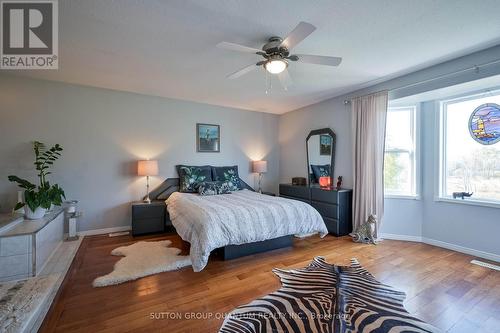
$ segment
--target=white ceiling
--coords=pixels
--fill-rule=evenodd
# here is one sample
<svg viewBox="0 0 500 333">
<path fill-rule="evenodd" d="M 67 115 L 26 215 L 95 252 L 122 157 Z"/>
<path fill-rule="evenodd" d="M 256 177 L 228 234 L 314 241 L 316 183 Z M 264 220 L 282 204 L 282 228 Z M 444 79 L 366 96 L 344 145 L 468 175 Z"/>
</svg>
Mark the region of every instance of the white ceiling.
<svg viewBox="0 0 500 333">
<path fill-rule="evenodd" d="M 143 0 L 63 0 L 59 2 L 60 69 L 56 71 L 25 71 L 17 74 L 39 78 L 187 100 L 211 104 L 279 114 L 321 101 L 364 86 L 367 82 L 412 71 L 500 43 L 500 0 L 326 0 L 322 1 L 220 0 L 177 1 Z M 317 30 L 293 50 L 297 53 L 340 56 L 344 59 L 338 68 L 308 64 L 292 63 L 288 69 L 295 83 L 284 92 L 277 80 L 273 81 L 273 91 L 266 96 L 264 70 L 258 70 L 235 80 L 226 80 L 226 75 L 259 59 L 257 55 L 232 52 L 215 48 L 216 44 L 222 41 L 233 42 L 259 48 L 273 35 L 285 36 L 300 20 L 316 25 Z"/>
</svg>

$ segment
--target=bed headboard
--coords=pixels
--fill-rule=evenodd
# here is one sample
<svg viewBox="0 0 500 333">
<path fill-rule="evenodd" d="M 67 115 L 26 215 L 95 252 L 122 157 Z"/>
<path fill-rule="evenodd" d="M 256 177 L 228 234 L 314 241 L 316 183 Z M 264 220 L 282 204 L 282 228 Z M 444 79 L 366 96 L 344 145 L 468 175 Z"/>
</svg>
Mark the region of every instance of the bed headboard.
<svg viewBox="0 0 500 333">
<path fill-rule="evenodd" d="M 168 178 L 162 183 L 148 194 L 151 200 L 166 200 L 173 193 L 179 191 L 179 178 Z M 255 191 L 255 190 L 240 178 L 240 182 L 243 188 L 248 190 Z"/>
</svg>

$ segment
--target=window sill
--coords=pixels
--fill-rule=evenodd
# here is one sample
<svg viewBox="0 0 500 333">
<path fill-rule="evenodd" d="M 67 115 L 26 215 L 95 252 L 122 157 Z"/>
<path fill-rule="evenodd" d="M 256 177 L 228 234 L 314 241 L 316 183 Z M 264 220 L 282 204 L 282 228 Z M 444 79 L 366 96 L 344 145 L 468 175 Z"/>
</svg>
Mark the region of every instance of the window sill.
<svg viewBox="0 0 500 333">
<path fill-rule="evenodd" d="M 458 204 L 467 205 L 478 206 L 494 208 L 500 208 L 500 202 L 483 201 L 468 199 L 456 199 L 445 197 L 437 197 L 433 199 L 436 202 L 444 202 Z"/>
<path fill-rule="evenodd" d="M 390 194 L 386 194 L 388 195 L 384 195 L 384 199 L 396 199 L 413 200 L 419 200 L 422 198 L 418 195 L 402 195 Z"/>
</svg>

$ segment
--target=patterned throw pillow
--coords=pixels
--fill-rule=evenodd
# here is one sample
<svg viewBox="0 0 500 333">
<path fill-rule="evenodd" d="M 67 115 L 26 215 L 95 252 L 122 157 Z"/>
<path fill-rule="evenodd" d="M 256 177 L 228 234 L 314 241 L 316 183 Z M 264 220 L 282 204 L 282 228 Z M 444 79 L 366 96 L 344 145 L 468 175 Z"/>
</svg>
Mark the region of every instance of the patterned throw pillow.
<svg viewBox="0 0 500 333">
<path fill-rule="evenodd" d="M 212 181 L 211 169 L 210 166 L 196 166 L 178 165 L 177 169 L 179 177 L 179 191 L 186 193 L 193 193 L 197 192 L 197 188 L 199 183 L 207 181 Z"/>
<path fill-rule="evenodd" d="M 211 182 L 203 182 L 199 184 L 198 189 L 198 193 L 203 196 L 222 194 L 230 194 L 231 192 L 228 183 L 220 181 L 213 181 Z"/>
<path fill-rule="evenodd" d="M 321 177 L 330 176 L 330 164 L 326 164 L 328 165 L 311 165 L 311 168 L 313 172 L 315 178 L 315 182 L 319 182 L 319 178 Z"/>
<path fill-rule="evenodd" d="M 239 176 L 238 171 L 238 166 L 227 166 L 223 167 L 212 167 L 212 176 L 213 180 L 218 181 L 222 181 L 228 183 L 230 191 L 236 191 L 241 189 L 241 185 Z"/>
</svg>

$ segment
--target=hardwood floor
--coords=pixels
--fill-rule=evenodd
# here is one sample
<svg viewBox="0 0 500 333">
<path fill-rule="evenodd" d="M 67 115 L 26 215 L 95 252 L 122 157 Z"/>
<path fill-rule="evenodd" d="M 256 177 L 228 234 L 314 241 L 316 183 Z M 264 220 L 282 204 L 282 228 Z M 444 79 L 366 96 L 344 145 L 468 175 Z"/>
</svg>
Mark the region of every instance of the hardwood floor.
<svg viewBox="0 0 500 333">
<path fill-rule="evenodd" d="M 228 261 L 212 257 L 206 269 L 199 273 L 194 273 L 191 268 L 158 274 L 116 286 L 93 288 L 91 284 L 94 278 L 109 273 L 118 258 L 110 255 L 111 250 L 119 246 L 131 244 L 138 240 L 150 240 L 171 239 L 174 246 L 188 250 L 177 235 L 162 235 L 150 237 L 138 237 L 124 236 L 112 238 L 105 236 L 86 237 L 55 301 L 40 330 L 46 332 L 216 332 L 222 322 L 220 316 L 238 306 L 280 288 L 280 283 L 271 271 L 273 267 L 286 268 L 306 266 L 314 256 L 323 255 L 329 263 L 348 264 L 350 258 L 354 257 L 381 281 L 407 293 L 406 306 L 410 312 L 446 331 L 455 332 L 500 332 L 500 272 L 470 264 L 471 256 L 424 244 L 408 242 L 386 240 L 376 246 L 356 244 L 345 238 L 326 237 L 322 239 L 316 236 L 303 240 L 295 240 L 293 248 L 282 249 Z"/>
</svg>

